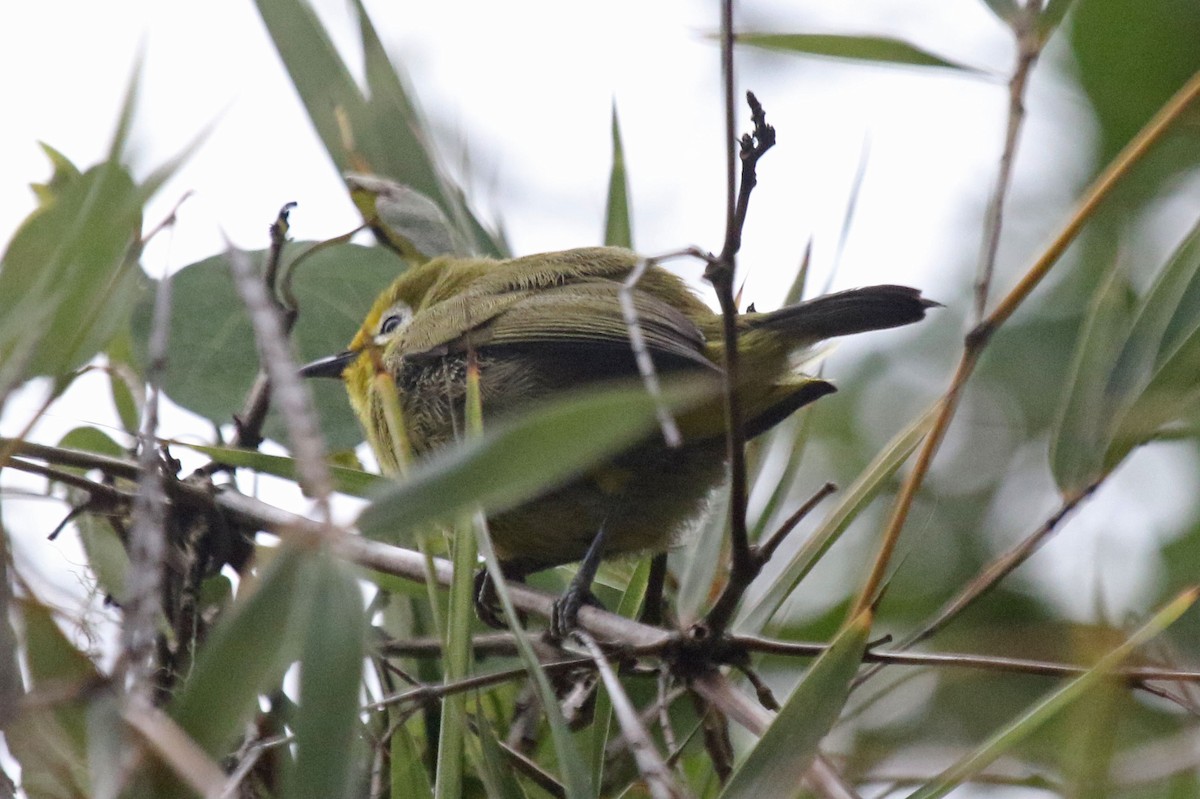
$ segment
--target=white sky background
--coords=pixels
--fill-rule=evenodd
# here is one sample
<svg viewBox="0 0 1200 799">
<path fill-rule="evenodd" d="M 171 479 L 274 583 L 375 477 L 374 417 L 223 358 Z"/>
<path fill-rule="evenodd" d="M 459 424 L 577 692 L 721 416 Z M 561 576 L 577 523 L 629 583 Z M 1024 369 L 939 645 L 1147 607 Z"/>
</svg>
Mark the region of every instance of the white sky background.
<svg viewBox="0 0 1200 799">
<path fill-rule="evenodd" d="M 385 2 L 366 0 L 377 27 L 436 128 L 462 141 L 477 182 L 468 193 L 486 218 L 500 218 L 517 254 L 600 243 L 610 157 L 610 107 L 616 101 L 624 135 L 637 247 L 648 255 L 693 244 L 719 250 L 724 225 L 724 169 L 717 47 L 703 35 L 716 29 L 717 4 L 690 2 Z M 150 205 L 146 227 L 158 222 L 185 191 L 192 190 L 174 231 L 149 247 L 143 262 L 155 276 L 218 252 L 224 235 L 248 250 L 265 247 L 267 227 L 283 202 L 298 201 L 291 234 L 307 240 L 338 235 L 356 226 L 358 217 L 306 117 L 250 0 L 213 0 L 201 3 L 111 0 L 102 3 L 46 0 L 5 6 L 0 18 L 0 241 L 6 242 L 35 203 L 27 184 L 48 178 L 50 167 L 35 143 L 45 140 L 84 169 L 104 157 L 139 46 L 147 52 L 132 155 L 141 175 L 178 152 L 202 127 L 218 119 L 211 137 Z M 809 239 L 814 242 L 813 285 L 840 288 L 877 282 L 908 283 L 954 305 L 928 323 L 961 326 L 984 202 L 994 180 L 1008 96 L 1004 81 L 943 70 L 860 66 L 740 50 L 739 85 L 756 91 L 779 135 L 777 147 L 761 162 L 740 264 L 747 279 L 745 298 L 764 309 L 777 306 Z M 1189 511 L 1187 498 L 1152 504 L 1144 483 L 1191 456 L 1176 449 L 1144 453 L 1095 500 L 1072 528 L 1025 569 L 1025 575 L 1074 617 L 1093 617 L 1101 592 L 1109 613 L 1141 612 L 1153 574 L 1131 575 L 1154 536 L 1112 535 L 1114 513 L 1147 531 Z M 896 36 L 1003 77 L 1011 66 L 1011 36 L 978 0 L 864 0 L 857 2 L 742 2 L 741 26 L 785 32 L 877 33 Z M 1053 45 L 1032 83 L 1014 190 L 1017 205 L 1031 196 L 1045 213 L 1013 222 L 1001 250 L 996 289 L 1003 290 L 1059 224 L 1080 185 L 1089 140 L 1087 103 L 1060 70 L 1069 59 Z M 67 604 L 87 594 L 81 578 L 62 578 L 63 562 L 79 563 L 69 540 L 55 546 L 41 541 L 62 516 L 61 504 L 6 501 L 6 522 L 26 568 L 41 571 Z M 106 386 L 97 376 L 40 422 L 34 437 L 51 442 L 81 422 L 114 423 Z M 348 1 L 318 0 L 317 7 L 356 70 L 355 26 Z M 37 384 L 15 396 L 0 422 L 2 434 L 17 434 L 44 394 Z M 833 272 L 848 195 L 865 151 L 866 171 L 847 244 Z M 844 344 L 838 355 L 879 346 L 880 338 Z M 179 425 L 180 415 L 167 409 L 166 425 Z M 1043 171 L 1055 175 L 1054 186 L 1036 180 Z M 696 278 L 700 266 L 681 266 L 679 271 Z M 1005 488 L 1031 502 L 1024 486 Z M 749 126 L 742 107 L 738 131 Z"/>
<path fill-rule="evenodd" d="M 622 118 L 637 246 L 648 255 L 692 244 L 719 249 L 724 225 L 724 169 L 717 47 L 703 35 L 716 29 L 717 3 L 659 2 L 368 2 L 376 26 L 436 128 L 463 142 L 477 180 L 470 193 L 487 218 L 501 218 L 517 254 L 600 243 L 610 157 L 609 110 L 614 99 Z M 6 241 L 34 204 L 27 185 L 50 175 L 36 141 L 47 141 L 84 169 L 104 157 L 139 46 L 147 52 L 132 155 L 141 175 L 178 152 L 202 127 L 218 119 L 214 133 L 150 206 L 147 228 L 162 218 L 185 190 L 192 190 L 175 230 L 149 247 L 143 263 L 157 276 L 223 249 L 222 231 L 241 248 L 265 247 L 267 227 L 283 203 L 294 200 L 293 236 L 320 240 L 355 227 L 358 218 L 299 104 L 251 0 L 48 2 L 8 4 L 0 17 L 0 241 Z M 761 162 L 740 264 L 748 278 L 745 297 L 764 309 L 777 306 L 809 239 L 814 242 L 814 287 L 830 277 L 853 177 L 867 152 L 866 172 L 848 242 L 831 280 L 834 289 L 879 282 L 909 283 L 942 300 L 962 306 L 978 249 L 983 205 L 994 179 L 1008 98 L 1004 81 L 943 70 L 862 66 L 741 50 L 739 54 L 739 90 L 754 89 L 779 133 L 777 147 Z M 978 0 L 865 0 L 855 3 L 743 2 L 742 27 L 788 32 L 876 33 L 896 36 L 1002 77 L 1011 65 L 1011 36 Z M 1032 83 L 1027 127 L 1016 169 L 1015 198 L 1036 197 L 1043 214 L 1014 223 L 1002 249 L 996 287 L 1004 289 L 1063 218 L 1079 187 L 1089 139 L 1086 102 L 1059 69 L 1069 60 L 1053 45 Z M 1094 558 L 1086 575 L 1057 558 L 1039 558 L 1032 578 L 1080 617 L 1094 613 Z M 80 422 L 112 423 L 106 387 L 97 379 L 41 422 L 34 436 L 50 442 Z M 57 503 L 14 503 L 5 521 L 24 547 L 61 518 Z M 356 29 L 348 2 L 329 0 L 316 5 L 356 69 Z M 36 385 L 14 399 L 0 423 L 0 431 L 12 436 L 29 417 L 45 389 Z M 1104 584 L 1121 595 L 1112 605 L 1140 607 L 1137 589 Z M 965 309 L 945 310 L 929 323 L 959 327 Z M 880 346 L 878 338 L 844 344 L 840 353 Z M 1137 506 L 1142 526 L 1165 511 Z M 1118 561 L 1135 563 L 1128 550 L 1117 548 Z M 1054 186 L 1036 180 L 1043 171 L 1055 175 Z M 745 108 L 739 110 L 739 131 L 749 127 Z M 1102 497 L 1092 506 L 1103 522 Z M 695 278 L 698 265 L 679 268 Z"/>
</svg>

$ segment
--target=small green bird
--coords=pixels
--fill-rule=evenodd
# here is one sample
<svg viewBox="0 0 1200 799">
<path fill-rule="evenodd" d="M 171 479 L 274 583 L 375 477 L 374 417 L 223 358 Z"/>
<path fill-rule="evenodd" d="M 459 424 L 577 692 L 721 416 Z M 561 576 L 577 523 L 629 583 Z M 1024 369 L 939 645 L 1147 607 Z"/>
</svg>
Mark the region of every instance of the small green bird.
<svg viewBox="0 0 1200 799">
<path fill-rule="evenodd" d="M 303 375 L 340 377 L 383 470 L 395 474 L 403 461 L 388 423 L 387 402 L 374 377 L 382 369 L 395 384 L 406 439 L 418 458 L 452 443 L 463 429 L 468 348 L 476 353 L 484 413 L 489 417 L 526 410 L 533 401 L 586 385 L 640 378 L 620 297 L 623 283 L 639 263 L 639 255 L 624 249 L 598 246 L 508 259 L 438 257 L 405 272 L 380 294 L 346 352 L 308 364 Z M 512 580 L 555 565 L 584 560 L 558 607 L 557 629 L 570 630 L 581 603 L 591 601 L 590 586 L 601 559 L 616 554 L 665 551 L 700 511 L 725 474 L 724 416 L 718 399 L 680 416 L 684 445 L 669 449 L 658 431 L 609 462 L 518 507 L 488 517 L 489 528 L 505 574 Z M 830 383 L 798 373 L 793 366 L 809 347 L 827 338 L 916 323 L 934 303 L 907 286 L 882 285 L 834 293 L 768 313 L 743 312 L 737 319 L 741 379 L 738 388 L 748 437 L 763 433 L 801 407 L 835 390 Z M 698 373 L 720 375 L 723 360 L 722 321 L 675 275 L 652 265 L 631 292 L 637 317 L 656 370 L 663 375 Z"/>
</svg>

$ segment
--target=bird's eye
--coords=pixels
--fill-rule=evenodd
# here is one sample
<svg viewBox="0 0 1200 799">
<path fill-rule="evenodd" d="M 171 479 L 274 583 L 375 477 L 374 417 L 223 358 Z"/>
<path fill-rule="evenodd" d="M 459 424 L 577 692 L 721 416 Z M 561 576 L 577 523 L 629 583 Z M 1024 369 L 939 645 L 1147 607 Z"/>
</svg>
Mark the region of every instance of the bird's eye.
<svg viewBox="0 0 1200 799">
<path fill-rule="evenodd" d="M 386 317 L 381 324 L 380 333 L 385 335 L 391 333 L 401 326 L 404 320 L 402 316 L 394 314 Z"/>
</svg>

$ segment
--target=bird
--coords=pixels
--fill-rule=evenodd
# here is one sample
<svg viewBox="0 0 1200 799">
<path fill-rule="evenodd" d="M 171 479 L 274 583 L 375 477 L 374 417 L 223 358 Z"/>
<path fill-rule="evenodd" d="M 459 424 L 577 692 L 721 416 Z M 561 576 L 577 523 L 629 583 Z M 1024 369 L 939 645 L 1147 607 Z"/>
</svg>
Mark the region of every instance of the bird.
<svg viewBox="0 0 1200 799">
<path fill-rule="evenodd" d="M 379 294 L 346 350 L 303 366 L 302 376 L 340 378 L 383 472 L 398 474 L 404 457 L 394 442 L 404 438 L 418 459 L 452 445 L 463 431 L 468 359 L 476 363 L 485 420 L 521 413 L 535 403 L 579 389 L 641 379 L 622 302 L 623 285 L 638 268 L 644 270 L 628 294 L 655 371 L 666 379 L 677 376 L 720 381 L 724 356 L 722 320 L 680 277 L 622 247 L 586 247 L 506 259 L 441 255 L 406 270 Z M 720 396 L 680 415 L 681 446 L 671 447 L 657 430 L 601 465 L 516 507 L 489 515 L 488 528 L 505 577 L 517 580 L 549 567 L 581 561 L 579 570 L 556 605 L 552 627 L 559 636 L 575 627 L 580 606 L 596 602 L 589 589 L 602 560 L 613 556 L 667 551 L 701 512 L 726 473 L 725 424 Z M 803 374 L 796 366 L 817 343 L 830 338 L 917 323 L 935 303 L 905 285 L 877 285 L 832 293 L 769 312 L 740 312 L 736 317 L 740 377 L 737 387 L 747 439 L 765 432 L 802 407 L 836 390 L 830 382 Z M 389 427 L 387 402 L 375 378 L 382 369 L 392 378 L 405 430 L 398 438 Z M 500 625 L 485 576 L 476 580 L 476 607 L 486 623 Z"/>
</svg>

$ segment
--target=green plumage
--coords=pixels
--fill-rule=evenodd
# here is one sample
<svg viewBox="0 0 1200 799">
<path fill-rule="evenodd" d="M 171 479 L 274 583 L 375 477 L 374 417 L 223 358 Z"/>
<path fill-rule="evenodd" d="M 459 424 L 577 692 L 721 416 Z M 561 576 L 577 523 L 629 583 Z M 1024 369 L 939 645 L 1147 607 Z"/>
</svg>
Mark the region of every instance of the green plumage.
<svg viewBox="0 0 1200 799">
<path fill-rule="evenodd" d="M 417 457 L 453 442 L 462 428 L 467 350 L 474 349 L 479 365 L 485 421 L 527 409 L 533 401 L 591 384 L 639 378 L 621 302 L 622 284 L 639 262 L 636 254 L 619 248 L 586 248 L 506 260 L 437 258 L 402 275 L 380 295 L 347 354 L 310 367 L 306 373 L 341 375 L 383 468 L 394 472 L 399 466 L 374 376 L 381 368 L 395 381 L 407 437 Z M 716 402 L 685 415 L 680 421 L 686 443 L 679 449 L 668 449 L 657 433 L 602 467 L 523 506 L 491 517 L 489 523 L 498 555 L 512 573 L 525 573 L 581 558 L 601 527 L 606 528 L 605 554 L 665 550 L 696 515 L 724 474 L 723 411 Z M 750 435 L 763 432 L 801 406 L 833 390 L 831 384 L 793 372 L 791 365 L 805 349 L 826 338 L 920 321 L 930 303 L 915 290 L 898 286 L 878 286 L 830 295 L 773 312 L 742 314 L 738 320 L 741 379 L 738 389 Z M 720 319 L 678 277 L 651 266 L 630 294 L 649 354 L 661 374 L 696 373 L 719 379 L 723 354 Z"/>
</svg>

